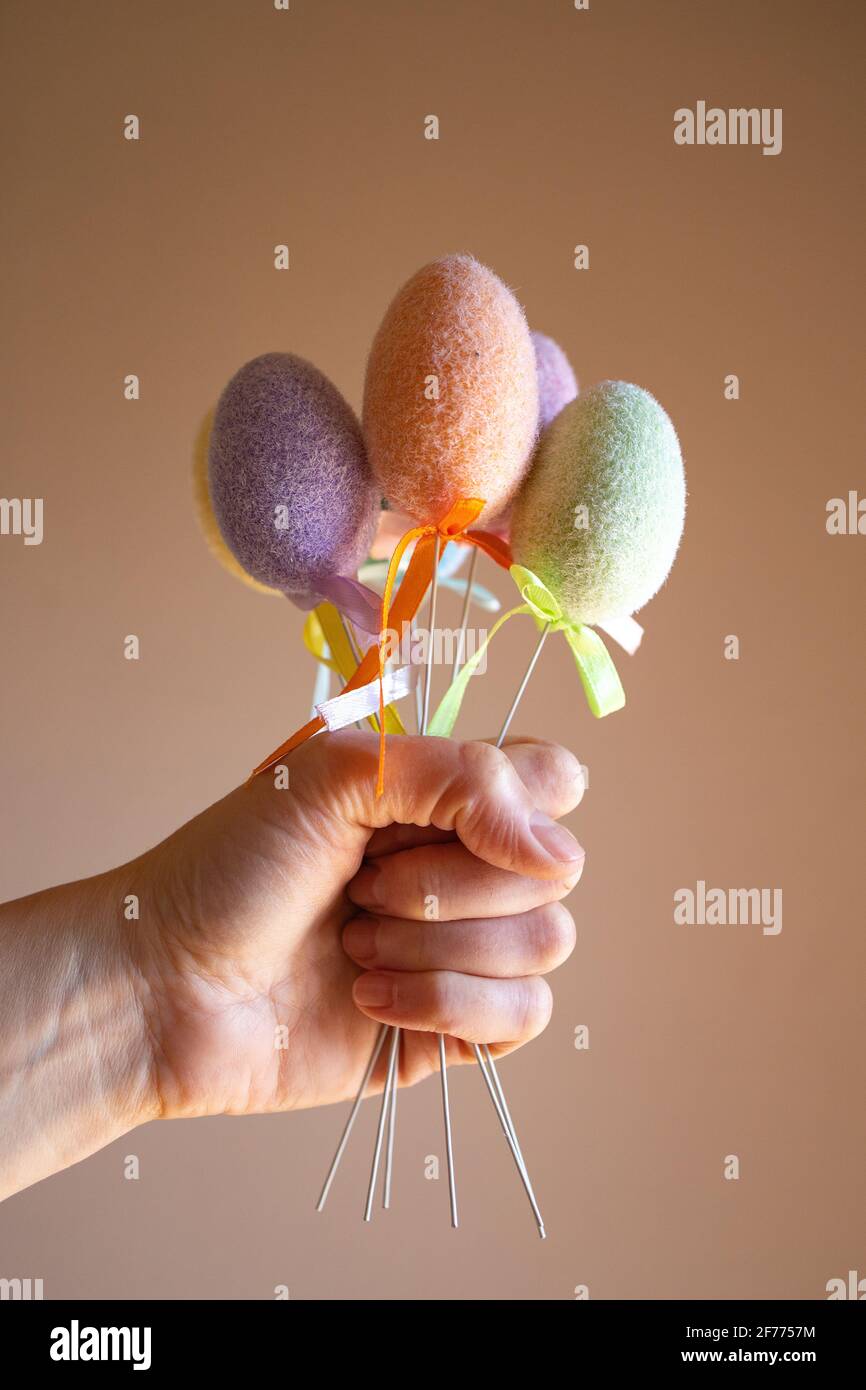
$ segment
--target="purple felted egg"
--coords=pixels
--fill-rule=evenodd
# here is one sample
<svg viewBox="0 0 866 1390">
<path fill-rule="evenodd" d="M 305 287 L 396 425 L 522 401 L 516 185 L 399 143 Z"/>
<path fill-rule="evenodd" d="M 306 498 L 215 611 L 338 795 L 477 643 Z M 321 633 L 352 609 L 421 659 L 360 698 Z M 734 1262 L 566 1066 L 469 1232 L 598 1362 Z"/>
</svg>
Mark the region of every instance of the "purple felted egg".
<svg viewBox="0 0 866 1390">
<path fill-rule="evenodd" d="M 213 510 L 228 548 L 247 572 L 258 582 L 280 590 L 302 607 L 309 607 L 332 587 L 335 577 L 351 578 L 368 553 L 379 512 L 380 494 L 368 465 L 360 427 L 351 408 L 333 384 L 314 365 L 289 353 L 267 353 L 245 364 L 228 383 L 217 404 L 208 455 L 208 483 Z"/>
<path fill-rule="evenodd" d="M 537 331 L 532 331 L 531 336 L 535 351 L 539 398 L 539 426 L 542 430 L 572 400 L 578 395 L 578 384 L 572 367 L 564 351 L 553 339 Z"/>
</svg>

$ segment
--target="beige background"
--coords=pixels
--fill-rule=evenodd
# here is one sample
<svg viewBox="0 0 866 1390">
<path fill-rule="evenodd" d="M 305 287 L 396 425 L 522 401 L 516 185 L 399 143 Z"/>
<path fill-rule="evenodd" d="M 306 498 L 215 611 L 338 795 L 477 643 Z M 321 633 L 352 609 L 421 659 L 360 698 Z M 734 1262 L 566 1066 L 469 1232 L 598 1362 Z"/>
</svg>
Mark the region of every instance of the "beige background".
<svg viewBox="0 0 866 1390">
<path fill-rule="evenodd" d="M 470 249 L 513 285 L 534 324 L 564 343 L 583 382 L 622 376 L 653 390 L 675 419 L 687 461 L 691 506 L 673 581 L 645 613 L 645 648 L 622 663 L 629 707 L 602 724 L 589 717 L 564 643 L 552 643 L 521 711 L 522 728 L 565 741 L 590 768 L 591 789 L 571 823 L 588 849 L 588 870 L 573 900 L 580 944 L 554 981 L 557 1008 L 549 1031 L 502 1069 L 551 1234 L 541 1246 L 477 1073 L 454 1075 L 453 1100 L 464 1228 L 449 1231 L 446 1183 L 423 1180 L 423 1156 L 442 1151 L 438 1091 L 430 1081 L 401 1103 L 395 1210 L 366 1229 L 360 1219 L 375 1113 L 368 1107 L 324 1217 L 312 1208 L 344 1111 L 152 1125 L 0 1208 L 0 1275 L 44 1277 L 46 1296 L 269 1298 L 278 1282 L 300 1298 L 568 1298 L 580 1282 L 596 1297 L 822 1297 L 827 1279 L 866 1268 L 864 1216 L 863 538 L 826 535 L 825 502 L 863 483 L 859 270 L 864 206 L 854 199 L 863 8 L 852 0 L 795 3 L 593 0 L 588 14 L 564 0 L 294 0 L 287 15 L 264 0 L 111 0 L 47 6 L 8 0 L 3 9 L 3 283 L 12 331 L 4 349 L 2 495 L 45 497 L 45 544 L 2 538 L 2 897 L 99 870 L 138 852 L 223 791 L 305 717 L 313 671 L 299 652 L 300 616 L 286 604 L 253 595 L 219 570 L 198 538 L 190 501 L 190 445 L 200 418 L 237 365 L 266 349 L 294 350 L 316 361 L 358 406 L 366 349 L 389 296 L 418 265 L 448 251 Z M 673 110 L 696 102 L 784 108 L 784 152 L 674 146 Z M 674 926 L 671 895 L 702 877 L 711 885 L 782 887 L 785 928 Z M 467 705 L 466 733 L 495 730 L 532 639 L 516 622 Z M 123 401 L 122 378 L 141 374 L 141 402 Z M 142 118 L 140 144 L 120 138 L 128 112 Z M 572 270 L 575 243 L 590 244 L 591 271 Z M 272 269 L 272 247 L 290 244 L 292 270 Z M 123 1181 L 124 1154 L 141 1156 L 141 1181 Z M 140 664 L 121 657 L 128 632 L 142 638 Z M 742 400 L 723 400 L 726 373 L 740 374 Z M 427 113 L 441 117 L 440 142 L 421 138 Z M 728 1153 L 740 1155 L 740 1182 L 721 1178 Z M 741 660 L 722 659 L 725 635 L 740 636 Z M 579 1023 L 591 1028 L 588 1053 L 571 1045 Z"/>
</svg>

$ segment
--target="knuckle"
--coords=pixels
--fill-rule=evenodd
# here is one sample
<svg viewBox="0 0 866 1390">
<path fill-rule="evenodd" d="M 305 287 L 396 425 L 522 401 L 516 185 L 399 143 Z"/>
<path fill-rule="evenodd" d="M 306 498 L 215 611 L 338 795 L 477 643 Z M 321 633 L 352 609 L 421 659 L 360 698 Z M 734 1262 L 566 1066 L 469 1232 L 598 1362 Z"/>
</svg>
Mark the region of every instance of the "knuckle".
<svg viewBox="0 0 866 1390">
<path fill-rule="evenodd" d="M 509 863 L 517 857 L 520 834 L 515 814 L 514 789 L 521 785 L 510 760 L 504 752 L 486 743 L 470 742 L 461 745 L 459 754 L 462 774 L 464 809 L 463 828 L 477 831 L 490 852 Z"/>
<path fill-rule="evenodd" d="M 378 876 L 377 893 L 382 905 L 399 915 L 415 921 L 424 920 L 432 912 L 438 917 L 442 903 L 443 877 L 435 858 L 427 854 L 424 849 L 407 849 L 383 856 L 377 862 Z"/>
<path fill-rule="evenodd" d="M 553 902 L 538 909 L 531 915 L 529 927 L 530 951 L 532 963 L 536 969 L 544 972 L 555 969 L 570 956 L 576 941 L 576 931 L 574 921 L 567 909 L 558 902 Z"/>
<path fill-rule="evenodd" d="M 540 740 L 532 745 L 533 759 L 539 774 L 543 774 L 546 778 L 564 786 L 571 785 L 576 793 L 582 794 L 584 787 L 583 769 L 577 757 L 562 745 L 552 742 Z"/>
<path fill-rule="evenodd" d="M 427 996 L 425 1012 L 434 1023 L 436 1032 L 454 1033 L 459 1034 L 461 1021 L 459 993 L 454 975 L 447 971 L 436 971 L 430 975 L 425 992 Z"/>
<path fill-rule="evenodd" d="M 548 1025 L 552 1011 L 552 995 L 547 982 L 537 976 L 517 982 L 516 1014 L 517 1036 L 523 1041 L 527 1041 L 539 1035 Z"/>
<path fill-rule="evenodd" d="M 459 750 L 461 768 L 471 788 L 476 790 L 479 784 L 497 784 L 510 774 L 511 770 L 510 762 L 505 753 L 491 744 L 479 741 L 469 741 L 461 744 Z"/>
<path fill-rule="evenodd" d="M 519 860 L 520 842 L 519 828 L 510 807 L 505 802 L 497 802 L 495 806 L 484 808 L 479 815 L 479 819 L 483 819 L 483 828 L 485 848 L 485 855 L 495 858 L 499 862 L 506 865 L 516 864 Z"/>
<path fill-rule="evenodd" d="M 553 744 L 549 746 L 550 769 L 565 787 L 570 785 L 576 805 L 581 799 L 585 790 L 585 780 L 584 769 L 578 758 L 572 752 L 561 745 Z"/>
</svg>

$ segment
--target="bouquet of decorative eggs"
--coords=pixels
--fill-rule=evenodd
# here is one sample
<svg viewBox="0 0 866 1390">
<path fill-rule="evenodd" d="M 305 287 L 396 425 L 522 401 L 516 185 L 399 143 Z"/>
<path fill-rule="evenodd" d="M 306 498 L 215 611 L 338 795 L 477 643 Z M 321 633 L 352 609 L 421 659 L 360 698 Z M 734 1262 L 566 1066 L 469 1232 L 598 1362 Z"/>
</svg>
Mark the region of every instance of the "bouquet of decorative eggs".
<svg viewBox="0 0 866 1390">
<path fill-rule="evenodd" d="M 500 744 L 548 635 L 561 630 L 571 649 L 590 709 L 599 718 L 622 708 L 626 697 L 601 632 L 632 654 L 643 632 L 633 617 L 661 587 L 673 563 L 685 520 L 685 478 L 676 432 L 664 410 L 647 391 L 625 382 L 606 381 L 581 394 L 565 352 L 549 338 L 529 330 L 521 304 L 493 272 L 468 255 L 454 255 L 421 268 L 396 294 L 374 338 L 367 365 L 362 423 L 333 384 L 313 365 L 289 353 L 266 353 L 243 366 L 229 382 L 201 431 L 196 450 L 196 501 L 207 544 L 226 567 L 256 590 L 284 595 L 307 613 L 303 637 L 319 665 L 311 719 L 260 763 L 253 776 L 276 766 L 306 739 L 366 718 L 379 732 L 378 791 L 387 775 L 387 739 L 402 734 L 415 695 L 412 723 L 420 734 L 451 735 L 468 682 L 503 623 L 520 614 L 532 618 L 537 638 L 500 733 Z M 387 1068 L 365 1210 L 369 1221 L 383 1152 L 385 1204 L 390 1193 L 400 1029 L 382 1025 L 318 1202 L 323 1206 L 379 1056 L 387 1045 Z M 463 611 L 449 687 L 431 713 L 431 665 L 437 594 L 443 585 L 463 591 Z M 496 620 L 484 643 L 469 653 L 464 640 L 470 603 L 499 607 L 475 579 L 479 556 L 511 572 L 519 601 Z M 490 1048 L 475 1046 L 476 1059 L 542 1237 L 545 1228 Z M 425 598 L 428 624 L 423 689 L 398 634 L 412 631 Z M 458 1223 L 444 1041 L 439 1041 L 452 1225 Z M 467 550 L 472 556 L 465 580 L 456 572 Z"/>
</svg>

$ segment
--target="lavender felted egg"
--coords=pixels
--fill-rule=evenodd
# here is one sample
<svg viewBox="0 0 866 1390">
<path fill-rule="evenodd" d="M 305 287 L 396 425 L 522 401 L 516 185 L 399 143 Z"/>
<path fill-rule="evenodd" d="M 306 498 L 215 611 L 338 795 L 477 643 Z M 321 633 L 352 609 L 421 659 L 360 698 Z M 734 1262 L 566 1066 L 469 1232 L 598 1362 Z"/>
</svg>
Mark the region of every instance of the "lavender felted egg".
<svg viewBox="0 0 866 1390">
<path fill-rule="evenodd" d="M 536 358 L 539 400 L 539 427 L 544 429 L 566 405 L 578 395 L 578 384 L 571 363 L 563 350 L 553 338 L 534 330 L 531 335 Z"/>
<path fill-rule="evenodd" d="M 551 338 L 537 331 L 532 331 L 531 338 L 535 354 L 539 402 L 538 409 L 539 430 L 543 430 L 578 393 L 578 384 L 569 360 L 560 346 Z M 496 517 L 486 522 L 487 528 L 506 538 L 510 532 L 512 510 L 510 504 Z"/>
<path fill-rule="evenodd" d="M 493 272 L 469 255 L 453 255 L 422 268 L 402 287 L 389 307 L 374 340 L 367 365 L 363 414 L 364 434 L 373 471 L 390 503 L 424 524 L 437 524 L 456 501 L 467 496 L 485 500 L 481 524 L 500 514 L 513 497 L 529 465 L 538 427 L 538 393 L 535 354 L 523 312 L 513 294 Z"/>
<path fill-rule="evenodd" d="M 244 570 L 260 583 L 279 590 L 305 607 L 334 575 L 353 576 L 368 552 L 378 518 L 380 495 L 367 461 L 359 424 L 350 406 L 331 382 L 314 365 L 289 353 L 268 353 L 245 364 L 228 383 L 217 404 L 208 453 L 208 477 L 211 502 L 224 541 Z"/>
<path fill-rule="evenodd" d="M 280 597 L 280 591 L 261 584 L 250 575 L 237 560 L 225 543 L 213 511 L 208 484 L 208 452 L 213 423 L 214 411 L 210 410 L 205 416 L 195 439 L 193 453 L 193 481 L 195 513 L 208 549 L 226 571 L 250 588 L 262 594 Z"/>
</svg>

